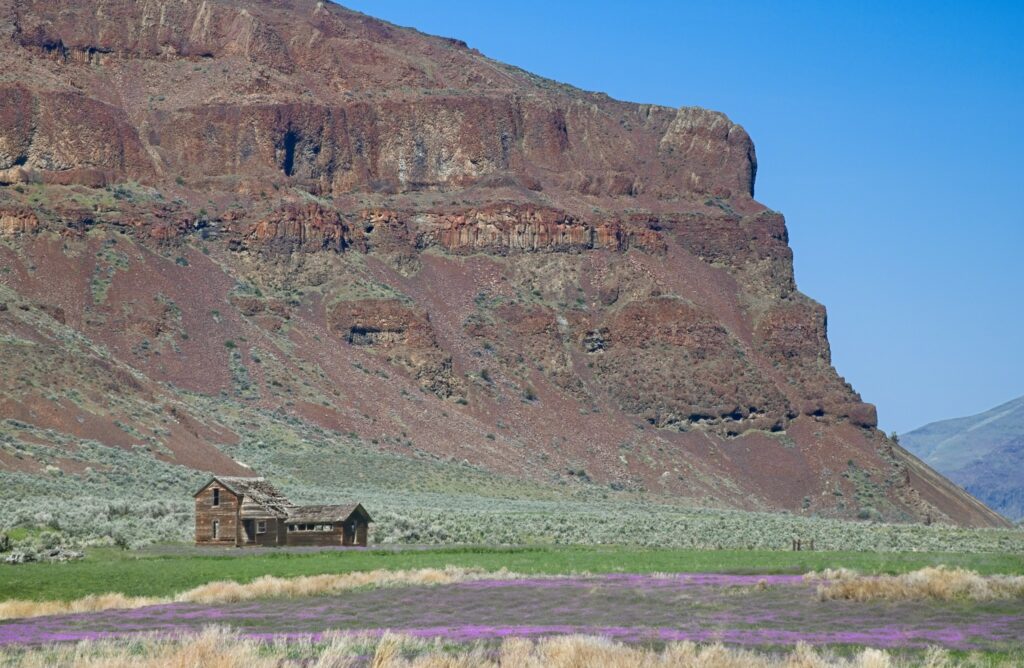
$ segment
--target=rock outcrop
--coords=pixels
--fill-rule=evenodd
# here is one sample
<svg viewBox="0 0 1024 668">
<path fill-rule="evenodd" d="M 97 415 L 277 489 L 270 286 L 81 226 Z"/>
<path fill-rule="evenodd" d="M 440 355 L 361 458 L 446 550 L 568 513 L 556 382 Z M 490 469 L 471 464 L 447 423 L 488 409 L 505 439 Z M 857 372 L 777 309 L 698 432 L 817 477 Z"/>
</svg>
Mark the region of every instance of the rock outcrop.
<svg viewBox="0 0 1024 668">
<path fill-rule="evenodd" d="M 7 237 L 13 237 L 35 231 L 39 226 L 39 221 L 35 215 L 31 210 L 22 210 L 15 209 L 0 212 L 0 236 Z"/>
</svg>

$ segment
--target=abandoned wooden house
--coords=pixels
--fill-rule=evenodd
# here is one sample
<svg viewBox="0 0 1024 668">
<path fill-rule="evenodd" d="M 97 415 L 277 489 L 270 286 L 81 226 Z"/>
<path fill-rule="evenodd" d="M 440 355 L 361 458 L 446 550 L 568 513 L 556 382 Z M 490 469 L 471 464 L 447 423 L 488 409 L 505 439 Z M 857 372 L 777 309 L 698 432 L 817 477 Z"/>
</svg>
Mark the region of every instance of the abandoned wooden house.
<svg viewBox="0 0 1024 668">
<path fill-rule="evenodd" d="M 317 546 L 367 546 L 367 526 L 372 520 L 361 504 L 296 506 L 264 478 L 216 476 L 195 493 L 195 541 L 197 545 L 244 546 L 275 546 L 294 545 Z"/>
</svg>

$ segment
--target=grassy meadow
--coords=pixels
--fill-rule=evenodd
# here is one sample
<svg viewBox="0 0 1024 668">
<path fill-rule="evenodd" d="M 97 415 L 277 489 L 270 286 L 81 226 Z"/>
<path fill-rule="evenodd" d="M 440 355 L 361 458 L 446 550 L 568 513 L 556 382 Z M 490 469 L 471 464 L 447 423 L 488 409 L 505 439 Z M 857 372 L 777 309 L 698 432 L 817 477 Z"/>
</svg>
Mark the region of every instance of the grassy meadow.
<svg viewBox="0 0 1024 668">
<path fill-rule="evenodd" d="M 1019 666 L 1024 619 L 1020 615 L 1022 576 L 988 576 L 941 568 L 876 579 L 844 573 L 824 573 L 811 577 L 795 575 L 624 574 L 543 577 L 469 569 L 447 568 L 259 579 L 245 586 L 220 583 L 202 586 L 170 599 L 102 597 L 21 605 L 17 610 L 0 603 L 0 666 L 76 665 L 111 666 L 145 665 L 460 666 L 496 665 L 515 666 L 779 666 L 891 668 L 898 666 Z M 852 590 L 822 597 L 822 590 L 837 586 Z"/>
<path fill-rule="evenodd" d="M 945 565 L 973 570 L 983 574 L 1024 574 L 1024 555 L 996 553 L 805 552 L 752 550 L 696 550 L 598 546 L 484 547 L 447 547 L 427 549 L 343 550 L 297 553 L 260 549 L 199 551 L 186 547 L 168 546 L 135 552 L 115 549 L 93 549 L 83 561 L 64 563 L 35 563 L 0 569 L 0 599 L 70 600 L 93 594 L 116 592 L 129 596 L 169 596 L 211 581 L 226 580 L 244 583 L 265 575 L 289 577 L 377 570 L 399 570 L 456 567 L 498 571 L 504 568 L 517 573 L 560 575 L 579 573 L 705 573 L 796 574 L 842 568 L 868 573 L 903 573 L 930 566 Z"/>
</svg>

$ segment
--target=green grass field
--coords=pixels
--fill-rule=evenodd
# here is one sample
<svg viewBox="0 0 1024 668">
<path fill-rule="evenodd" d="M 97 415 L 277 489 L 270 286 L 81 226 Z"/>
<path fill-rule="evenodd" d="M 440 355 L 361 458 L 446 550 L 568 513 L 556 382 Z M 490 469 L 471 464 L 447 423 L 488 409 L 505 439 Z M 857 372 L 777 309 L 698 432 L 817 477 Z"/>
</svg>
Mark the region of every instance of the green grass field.
<svg viewBox="0 0 1024 668">
<path fill-rule="evenodd" d="M 92 550 L 84 561 L 65 563 L 38 563 L 0 568 L 0 600 L 13 599 L 48 600 L 71 600 L 91 594 L 114 592 L 139 596 L 166 596 L 215 580 L 249 581 L 265 574 L 283 577 L 380 569 L 393 570 L 448 566 L 477 567 L 489 570 L 507 569 L 528 574 L 565 574 L 575 572 L 688 572 L 801 573 L 828 568 L 846 567 L 868 573 L 897 573 L 940 564 L 969 568 L 982 573 L 1024 574 L 1024 555 L 1000 553 L 973 554 L 939 553 L 806 552 L 738 550 L 709 551 L 582 546 L 578 547 L 452 548 L 315 552 L 302 554 L 257 550 L 226 550 L 224 556 L 170 551 L 137 552 L 108 549 Z"/>
</svg>

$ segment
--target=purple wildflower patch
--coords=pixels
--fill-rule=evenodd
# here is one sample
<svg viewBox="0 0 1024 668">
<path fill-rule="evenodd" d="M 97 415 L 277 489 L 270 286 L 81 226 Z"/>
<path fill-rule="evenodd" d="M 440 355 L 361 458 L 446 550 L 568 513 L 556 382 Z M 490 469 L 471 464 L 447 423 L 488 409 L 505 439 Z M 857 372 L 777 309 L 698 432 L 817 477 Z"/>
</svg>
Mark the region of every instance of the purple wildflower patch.
<svg viewBox="0 0 1024 668">
<path fill-rule="evenodd" d="M 120 637 L 146 633 L 174 636 L 193 633 L 211 624 L 230 627 L 247 637 L 262 639 L 320 639 L 327 633 L 382 633 L 387 630 L 419 637 L 443 637 L 457 642 L 576 633 L 605 636 L 625 642 L 646 644 L 682 640 L 756 646 L 789 645 L 800 641 L 820 645 L 854 644 L 888 648 L 939 646 L 955 649 L 1017 649 L 1024 634 L 1024 603 L 1019 600 L 946 602 L 930 601 L 882 602 L 819 601 L 814 586 L 798 576 L 761 576 L 702 574 L 663 576 L 616 574 L 606 576 L 476 581 L 450 585 L 362 589 L 329 596 L 271 599 L 217 605 L 177 604 L 0 622 L 0 645 L 31 644 Z"/>
</svg>

